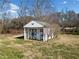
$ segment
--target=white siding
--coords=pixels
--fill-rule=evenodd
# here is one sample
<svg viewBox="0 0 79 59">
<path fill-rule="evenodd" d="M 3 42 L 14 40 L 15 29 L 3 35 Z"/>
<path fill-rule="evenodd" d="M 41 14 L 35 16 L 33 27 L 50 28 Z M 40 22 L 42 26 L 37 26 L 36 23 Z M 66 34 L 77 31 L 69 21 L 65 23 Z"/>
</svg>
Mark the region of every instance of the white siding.
<svg viewBox="0 0 79 59">
<path fill-rule="evenodd" d="M 44 26 L 34 21 L 32 21 L 30 22 L 23 27 L 26 28 L 24 27 L 28 28 L 35 28 L 40 27 L 44 27 Z"/>
<path fill-rule="evenodd" d="M 26 29 L 24 27 L 24 40 L 28 39 L 27 38 Z"/>
</svg>

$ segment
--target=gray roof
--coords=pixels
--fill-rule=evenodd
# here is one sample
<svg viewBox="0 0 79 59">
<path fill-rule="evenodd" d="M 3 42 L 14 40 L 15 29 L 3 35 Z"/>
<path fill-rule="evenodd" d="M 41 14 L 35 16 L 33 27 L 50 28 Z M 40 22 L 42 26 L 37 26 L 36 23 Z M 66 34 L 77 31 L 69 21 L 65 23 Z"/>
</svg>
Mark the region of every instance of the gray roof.
<svg viewBox="0 0 79 59">
<path fill-rule="evenodd" d="M 46 22 L 42 21 L 34 21 L 46 27 L 49 26 L 51 25 Z"/>
</svg>

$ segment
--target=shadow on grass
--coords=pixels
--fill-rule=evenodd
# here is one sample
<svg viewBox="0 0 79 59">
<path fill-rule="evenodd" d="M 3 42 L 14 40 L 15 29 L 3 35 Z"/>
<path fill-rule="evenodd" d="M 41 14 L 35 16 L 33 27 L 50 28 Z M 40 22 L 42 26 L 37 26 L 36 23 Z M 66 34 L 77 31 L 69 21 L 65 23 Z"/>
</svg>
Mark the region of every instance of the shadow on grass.
<svg viewBox="0 0 79 59">
<path fill-rule="evenodd" d="M 15 38 L 19 40 L 24 40 L 24 36 L 20 36 L 18 37 Z M 27 40 L 39 41 L 43 41 L 43 39 L 40 40 L 36 39 L 30 39 L 30 38 Z"/>
<path fill-rule="evenodd" d="M 16 39 L 22 39 L 23 41 L 24 37 L 25 36 L 18 36 L 20 37 L 16 37 Z"/>
</svg>

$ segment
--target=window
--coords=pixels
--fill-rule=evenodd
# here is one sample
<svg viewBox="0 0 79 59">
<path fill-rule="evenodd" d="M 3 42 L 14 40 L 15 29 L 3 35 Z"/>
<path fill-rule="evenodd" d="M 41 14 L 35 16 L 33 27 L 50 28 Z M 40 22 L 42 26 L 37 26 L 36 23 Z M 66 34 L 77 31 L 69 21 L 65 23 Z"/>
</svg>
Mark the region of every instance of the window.
<svg viewBox="0 0 79 59">
<path fill-rule="evenodd" d="M 31 24 L 34 25 L 34 23 Z"/>
</svg>

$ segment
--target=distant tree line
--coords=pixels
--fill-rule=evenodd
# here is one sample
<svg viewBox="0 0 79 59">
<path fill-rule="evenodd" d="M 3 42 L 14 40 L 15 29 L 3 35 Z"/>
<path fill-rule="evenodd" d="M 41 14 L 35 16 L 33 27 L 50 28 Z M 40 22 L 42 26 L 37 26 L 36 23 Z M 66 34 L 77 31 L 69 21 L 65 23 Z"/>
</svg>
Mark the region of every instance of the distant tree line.
<svg viewBox="0 0 79 59">
<path fill-rule="evenodd" d="M 5 11 L 2 15 L 2 19 L 0 21 L 0 32 L 3 33 L 9 33 L 15 30 L 16 32 L 19 31 L 23 30 L 23 26 L 29 22 L 30 21 L 34 19 L 37 20 L 39 20 L 47 22 L 51 24 L 51 27 L 55 33 L 55 34 L 59 32 L 61 28 L 62 32 L 63 31 L 67 28 L 76 28 L 72 31 L 74 32 L 75 31 L 79 31 L 79 14 L 74 12 L 75 11 L 70 10 L 65 12 L 61 11 L 62 12 L 57 12 L 54 4 L 51 4 L 49 0 L 43 0 L 45 1 L 41 0 L 34 0 L 34 4 L 32 5 L 32 9 L 31 9 L 26 5 L 25 5 L 28 0 L 20 0 L 19 3 L 20 8 L 17 12 L 18 14 L 18 18 L 11 19 L 9 18 L 9 14 L 6 14 Z M 2 0 L 0 7 L 0 11 L 2 11 L 6 9 L 7 8 L 9 7 L 4 7 L 4 4 L 8 3 L 6 4 L 10 3 L 10 0 Z M 27 17 L 27 15 L 29 11 L 29 15 Z"/>
<path fill-rule="evenodd" d="M 79 30 L 79 14 L 71 10 L 68 11 L 67 10 L 64 14 L 64 12 L 60 12 L 58 16 L 59 16 L 59 22 L 62 29 L 60 30 L 64 31 L 68 32 L 66 31 L 71 32 L 77 32 L 78 34 Z"/>
<path fill-rule="evenodd" d="M 48 22 L 52 22 L 51 23 L 53 22 L 54 23 L 58 21 L 55 13 L 55 8 L 51 6 L 53 5 L 54 7 L 54 4 L 50 4 L 52 3 L 48 0 L 42 1 L 44 0 L 34 0 L 34 2 L 32 6 L 32 9 L 31 9 L 25 4 L 29 1 L 27 0 L 20 0 L 19 3 L 20 8 L 19 9 L 17 12 L 18 14 L 18 18 L 11 19 L 9 18 L 10 14 L 7 14 L 5 11 L 2 15 L 2 19 L 0 21 L 1 26 L 0 27 L 1 28 L 0 31 L 2 33 L 4 33 L 9 32 L 7 33 L 11 32 L 8 30 L 13 29 L 15 29 L 20 30 L 18 29 L 23 29 L 23 26 L 29 22 L 31 20 L 35 19 L 36 20 L 40 20 Z M 8 7 L 3 7 L 6 5 L 4 4 L 9 4 L 10 2 L 10 0 L 2 0 L 0 3 L 1 3 L 0 7 L 0 11 L 6 10 Z M 27 17 L 27 15 L 29 11 L 29 15 Z"/>
</svg>

